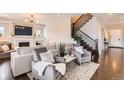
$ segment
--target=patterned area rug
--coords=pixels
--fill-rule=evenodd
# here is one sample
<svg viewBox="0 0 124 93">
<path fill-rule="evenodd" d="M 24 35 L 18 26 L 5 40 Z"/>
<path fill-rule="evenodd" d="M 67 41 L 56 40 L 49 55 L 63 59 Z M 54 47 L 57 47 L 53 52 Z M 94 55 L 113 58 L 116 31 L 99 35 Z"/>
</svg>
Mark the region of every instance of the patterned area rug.
<svg viewBox="0 0 124 93">
<path fill-rule="evenodd" d="M 73 62 L 71 62 L 67 64 L 67 70 L 64 77 L 61 78 L 61 80 L 90 80 L 93 75 L 99 66 L 99 64 L 93 62 L 85 63 L 81 64 L 80 66 Z M 32 73 L 30 72 L 31 73 L 27 73 L 28 77 L 32 80 L 33 78 L 32 77 Z"/>
<path fill-rule="evenodd" d="M 85 63 L 81 64 L 80 66 L 73 62 L 71 62 L 67 64 L 67 71 L 63 79 L 68 80 L 90 80 L 93 75 L 99 66 L 99 64 L 93 62 Z"/>
</svg>

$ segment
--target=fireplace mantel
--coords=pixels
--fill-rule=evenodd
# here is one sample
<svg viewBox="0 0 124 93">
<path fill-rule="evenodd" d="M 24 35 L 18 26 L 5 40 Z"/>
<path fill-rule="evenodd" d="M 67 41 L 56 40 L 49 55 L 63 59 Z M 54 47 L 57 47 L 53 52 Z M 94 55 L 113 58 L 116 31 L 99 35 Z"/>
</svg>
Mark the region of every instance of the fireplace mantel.
<svg viewBox="0 0 124 93">
<path fill-rule="evenodd" d="M 37 38 L 33 36 L 13 36 L 12 38 L 12 42 L 15 47 L 19 47 L 19 42 L 29 42 L 30 44 L 30 46 L 36 46 L 36 42 L 39 41 L 45 41 L 43 39 L 39 37 Z"/>
</svg>

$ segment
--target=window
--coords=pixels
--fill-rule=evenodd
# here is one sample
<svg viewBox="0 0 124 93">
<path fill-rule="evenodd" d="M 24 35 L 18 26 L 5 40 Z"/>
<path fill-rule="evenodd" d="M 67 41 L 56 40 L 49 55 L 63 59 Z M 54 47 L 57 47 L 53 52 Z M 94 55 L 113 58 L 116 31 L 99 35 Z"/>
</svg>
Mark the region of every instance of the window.
<svg viewBox="0 0 124 93">
<path fill-rule="evenodd" d="M 0 22 L 0 34 L 3 35 L 8 35 L 9 33 L 9 23 Z"/>
<path fill-rule="evenodd" d="M 0 34 L 5 34 L 5 30 L 4 26 L 0 26 Z"/>
</svg>

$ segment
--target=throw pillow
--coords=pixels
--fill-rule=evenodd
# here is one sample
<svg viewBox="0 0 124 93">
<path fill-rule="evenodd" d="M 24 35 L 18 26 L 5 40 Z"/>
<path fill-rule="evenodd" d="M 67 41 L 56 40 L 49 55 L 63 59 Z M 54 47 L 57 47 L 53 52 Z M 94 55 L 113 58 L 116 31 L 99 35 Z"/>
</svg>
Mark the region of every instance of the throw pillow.
<svg viewBox="0 0 124 93">
<path fill-rule="evenodd" d="M 42 60 L 40 56 L 40 53 L 47 52 L 47 51 L 46 47 L 42 47 L 44 48 L 37 48 L 33 50 L 33 57 L 35 62 L 41 61 Z"/>
<path fill-rule="evenodd" d="M 77 46 L 79 47 L 74 47 L 75 51 L 81 53 L 79 54 L 84 54 L 83 47 L 81 46 Z"/>
<path fill-rule="evenodd" d="M 3 49 L 4 53 L 5 52 L 9 50 L 10 50 L 8 46 L 6 45 L 4 45 L 0 47 Z"/>
<path fill-rule="evenodd" d="M 54 57 L 53 56 L 51 52 L 49 50 L 48 52 L 42 53 L 40 53 L 40 58 L 41 56 L 42 61 L 46 62 L 55 63 Z"/>
</svg>

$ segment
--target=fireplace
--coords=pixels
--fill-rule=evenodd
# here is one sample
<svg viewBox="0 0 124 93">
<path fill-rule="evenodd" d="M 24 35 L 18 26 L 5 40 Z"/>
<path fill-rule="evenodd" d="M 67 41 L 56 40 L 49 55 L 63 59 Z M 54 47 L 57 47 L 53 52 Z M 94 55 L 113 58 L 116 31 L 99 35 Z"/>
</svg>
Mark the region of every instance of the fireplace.
<svg viewBox="0 0 124 93">
<path fill-rule="evenodd" d="M 30 46 L 30 42 L 19 42 L 19 47 L 29 47 Z"/>
</svg>

